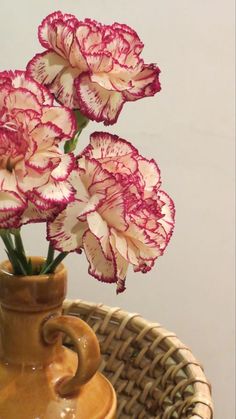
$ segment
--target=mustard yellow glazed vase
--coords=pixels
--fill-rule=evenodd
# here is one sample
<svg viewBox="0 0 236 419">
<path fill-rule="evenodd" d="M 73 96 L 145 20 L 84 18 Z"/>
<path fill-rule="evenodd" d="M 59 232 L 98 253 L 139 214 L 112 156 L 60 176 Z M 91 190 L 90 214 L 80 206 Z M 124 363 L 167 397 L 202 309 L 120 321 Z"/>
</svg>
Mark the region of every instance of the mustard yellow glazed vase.
<svg viewBox="0 0 236 419">
<path fill-rule="evenodd" d="M 94 333 L 86 323 L 75 317 L 61 315 L 62 305 L 66 292 L 67 273 L 65 267 L 61 264 L 54 274 L 23 276 L 16 276 L 12 274 L 10 262 L 3 262 L 0 266 L 0 419 L 115 419 L 116 413 L 116 398 L 114 390 L 106 378 L 97 371 L 100 363 L 100 353 L 98 341 Z M 69 336 L 74 346 L 74 352 L 62 345 L 63 334 Z M 42 265 L 43 258 L 32 257 L 34 269 Z"/>
</svg>

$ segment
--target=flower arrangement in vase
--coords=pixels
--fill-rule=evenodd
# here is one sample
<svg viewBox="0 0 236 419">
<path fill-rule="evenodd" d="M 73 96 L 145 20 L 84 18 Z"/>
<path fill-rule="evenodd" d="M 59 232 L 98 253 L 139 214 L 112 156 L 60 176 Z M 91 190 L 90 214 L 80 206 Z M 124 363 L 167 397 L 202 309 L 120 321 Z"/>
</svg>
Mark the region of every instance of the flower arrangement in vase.
<svg viewBox="0 0 236 419">
<path fill-rule="evenodd" d="M 75 151 L 79 136 L 90 120 L 107 125 L 115 124 L 125 103 L 152 96 L 160 91 L 159 68 L 153 64 L 145 64 L 141 56 L 143 44 L 134 30 L 123 24 L 104 25 L 89 19 L 80 22 L 74 15 L 55 12 L 44 19 L 38 30 L 39 40 L 45 50 L 30 60 L 25 71 L 4 71 L 0 73 L 0 233 L 9 259 L 1 264 L 0 291 L 2 330 L 1 358 L 5 381 L 0 383 L 0 392 L 4 392 L 4 402 L 0 402 L 0 412 L 10 419 L 14 417 L 14 401 L 16 397 L 12 384 L 17 382 L 22 408 L 19 419 L 59 417 L 67 408 L 68 418 L 115 418 L 115 395 L 108 382 L 96 372 L 99 364 L 99 348 L 93 332 L 80 320 L 61 315 L 61 305 L 65 295 L 66 275 L 62 261 L 70 252 L 85 253 L 89 266 L 89 274 L 100 281 L 116 284 L 117 293 L 124 292 L 128 266 L 132 265 L 135 272 L 148 273 L 165 250 L 173 232 L 175 211 L 173 201 L 162 189 L 159 169 L 155 161 L 142 156 L 132 143 L 115 135 L 102 131 L 91 133 L 89 145 L 79 154 Z M 23 224 L 46 222 L 49 247 L 46 259 L 26 255 L 20 231 Z M 79 366 L 71 351 L 62 347 L 59 332 L 64 332 L 72 338 L 79 357 Z M 99 391 L 107 395 L 105 407 L 97 402 L 94 413 L 94 403 L 88 401 L 92 394 L 101 399 Z M 35 396 L 40 381 L 47 389 L 40 402 L 35 404 Z M 27 324 L 30 338 L 29 349 L 25 349 L 27 338 L 21 324 Z M 38 371 L 37 386 L 32 385 L 32 369 Z M 22 363 L 28 367 L 26 373 L 22 374 Z M 31 403 L 28 397 L 31 382 Z M 64 364 L 72 364 L 72 371 Z M 86 350 L 81 349 L 83 339 Z"/>
</svg>

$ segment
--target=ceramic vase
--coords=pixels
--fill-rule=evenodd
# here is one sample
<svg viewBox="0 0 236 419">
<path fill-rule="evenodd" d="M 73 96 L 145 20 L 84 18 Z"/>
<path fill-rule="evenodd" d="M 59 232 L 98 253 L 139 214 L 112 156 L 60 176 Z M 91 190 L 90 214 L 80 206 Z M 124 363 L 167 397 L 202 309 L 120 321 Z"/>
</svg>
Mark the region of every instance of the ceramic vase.
<svg viewBox="0 0 236 419">
<path fill-rule="evenodd" d="M 3 262 L 0 266 L 0 419 L 115 419 L 116 399 L 114 389 L 104 376 L 97 372 L 100 362 L 100 353 L 98 341 L 92 329 L 84 322 L 76 317 L 62 315 L 62 304 L 66 294 L 67 273 L 65 267 L 61 264 L 53 274 L 25 276 L 17 276 L 12 273 L 10 262 Z M 62 341 L 63 335 L 68 335 L 73 345 L 73 351 L 63 346 Z M 32 260 L 35 272 L 41 266 L 44 260 L 33 256 Z"/>
</svg>

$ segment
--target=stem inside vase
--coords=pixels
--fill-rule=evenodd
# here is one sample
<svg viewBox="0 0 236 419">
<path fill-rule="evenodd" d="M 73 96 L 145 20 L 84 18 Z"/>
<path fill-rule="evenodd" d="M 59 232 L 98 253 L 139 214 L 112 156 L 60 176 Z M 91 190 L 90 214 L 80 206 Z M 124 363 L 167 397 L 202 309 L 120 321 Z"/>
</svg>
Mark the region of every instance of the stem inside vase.
<svg viewBox="0 0 236 419">
<path fill-rule="evenodd" d="M 67 252 L 60 252 L 55 258 L 55 250 L 49 242 L 48 254 L 44 262 L 40 265 L 33 265 L 30 257 L 27 257 L 24 247 L 23 242 L 21 235 L 20 229 L 15 229 L 11 230 L 1 229 L 0 232 L 0 236 L 5 246 L 5 250 L 9 260 L 12 266 L 13 274 L 18 275 L 40 275 L 45 274 L 54 273 L 56 268 L 68 254 Z"/>
</svg>

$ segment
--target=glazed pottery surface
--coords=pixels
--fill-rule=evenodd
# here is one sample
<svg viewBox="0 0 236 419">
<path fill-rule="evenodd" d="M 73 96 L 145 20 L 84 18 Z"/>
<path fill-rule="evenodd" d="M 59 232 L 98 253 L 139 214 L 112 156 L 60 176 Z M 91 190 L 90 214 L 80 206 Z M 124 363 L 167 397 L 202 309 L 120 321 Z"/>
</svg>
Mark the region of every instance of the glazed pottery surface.
<svg viewBox="0 0 236 419">
<path fill-rule="evenodd" d="M 114 419 L 116 408 L 116 395 L 111 385 L 101 373 L 96 372 L 100 362 L 100 354 L 98 342 L 93 332 L 86 323 L 74 316 L 61 316 L 62 304 L 66 290 L 66 271 L 63 265 L 59 266 L 54 274 L 47 275 L 17 276 L 12 275 L 9 262 L 5 262 L 0 265 L 0 409 L 0 419 Z M 63 333 L 69 336 L 74 345 L 75 352 L 62 346 L 62 337 Z M 43 263 L 41 258 L 32 258 L 34 265 Z"/>
</svg>

